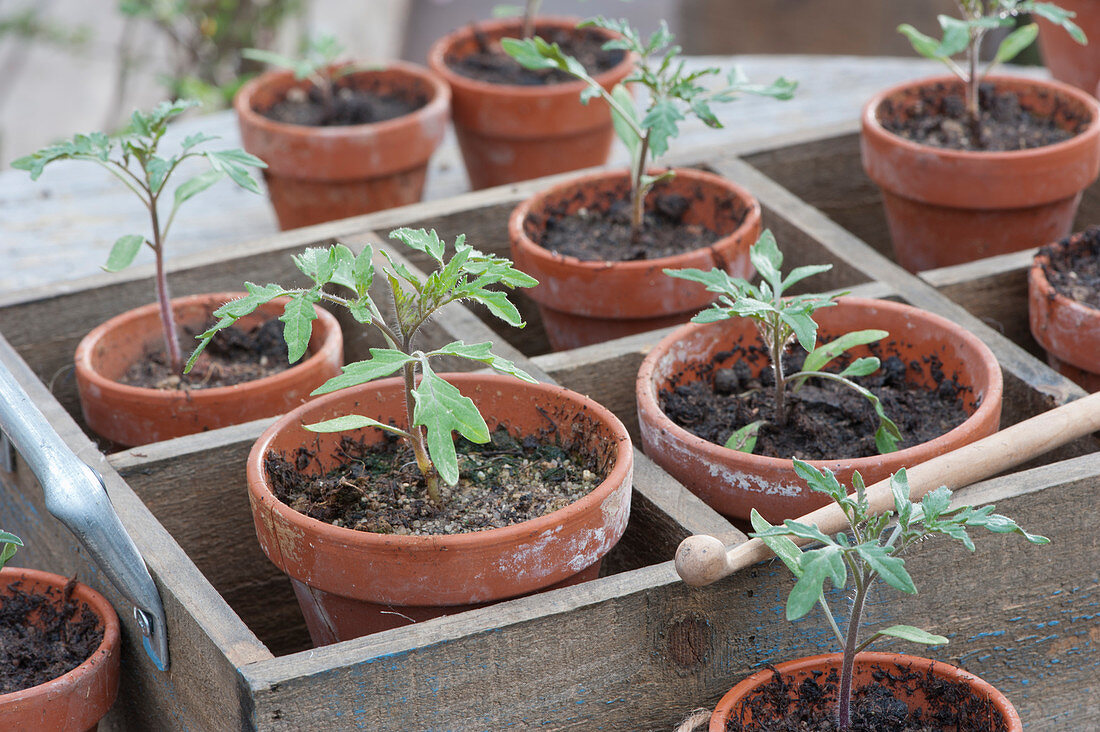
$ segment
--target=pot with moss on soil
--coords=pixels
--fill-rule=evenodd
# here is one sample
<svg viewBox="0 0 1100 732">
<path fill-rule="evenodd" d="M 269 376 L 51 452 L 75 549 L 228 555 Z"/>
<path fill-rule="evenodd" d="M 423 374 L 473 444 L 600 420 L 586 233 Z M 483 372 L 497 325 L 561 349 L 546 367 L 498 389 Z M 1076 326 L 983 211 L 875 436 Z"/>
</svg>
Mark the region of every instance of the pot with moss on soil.
<svg viewBox="0 0 1100 732">
<path fill-rule="evenodd" d="M 218 337 L 215 346 L 191 373 L 184 375 L 173 369 L 165 355 L 159 325 L 159 305 L 152 304 L 122 313 L 90 331 L 80 342 L 75 353 L 76 378 L 84 420 L 94 432 L 116 444 L 131 447 L 286 413 L 306 400 L 314 389 L 341 372 L 343 338 L 336 317 L 320 307 L 315 309 L 314 333 L 302 362 L 291 366 L 282 337 L 282 302 L 274 302 L 244 319 L 236 328 Z M 246 296 L 246 292 L 197 295 L 173 299 L 171 307 L 180 330 L 193 336 L 203 332 L 213 322 L 212 313 L 227 302 Z"/>
<path fill-rule="evenodd" d="M 714 298 L 703 287 L 673 281 L 662 274 L 665 268 L 717 266 L 737 276 L 749 276 L 748 248 L 760 233 L 760 205 L 747 191 L 731 182 L 702 170 L 678 169 L 672 178 L 654 185 L 646 199 L 646 225 L 640 238 L 632 237 L 629 212 L 630 176 L 627 171 L 594 173 L 554 186 L 527 199 L 514 210 L 508 223 L 512 254 L 518 268 L 532 275 L 540 284 L 529 293 L 536 302 L 553 349 L 564 350 L 681 323 Z"/>
<path fill-rule="evenodd" d="M 522 36 L 521 19 L 502 19 L 472 24 L 458 29 L 438 40 L 429 51 L 428 65 L 449 84 L 452 95 L 452 118 L 472 189 L 479 189 L 603 164 L 607 161 L 613 136 L 611 114 L 605 104 L 582 104 L 579 97 L 585 85 L 562 72 L 525 70 L 500 49 L 500 39 Z M 580 57 L 596 81 L 609 90 L 622 81 L 633 68 L 634 58 L 622 50 L 603 50 L 601 46 L 615 35 L 598 28 L 577 28 L 578 18 L 539 17 L 535 25 L 536 34 Z"/>
<path fill-rule="evenodd" d="M 1100 259 L 1100 227 L 1091 227 L 1038 250 L 1028 274 L 1029 316 L 1031 333 L 1039 344 L 1046 350 L 1048 361 L 1052 367 L 1090 392 L 1100 391 Z"/>
<path fill-rule="evenodd" d="M 983 37 L 989 27 L 1010 26 L 1023 8 L 1004 0 L 988 3 L 960 4 L 961 20 L 941 15 L 945 40 L 938 42 L 905 23 L 899 29 L 921 54 L 944 62 L 957 75 L 906 82 L 881 92 L 869 101 L 862 113 L 861 152 L 865 172 L 881 189 L 895 255 L 903 267 L 916 272 L 1038 246 L 1069 234 L 1082 192 L 1100 173 L 1100 106 L 1093 97 L 1061 82 L 988 75 L 994 64 L 1013 59 L 1038 33 L 1033 23 L 1011 32 L 999 45 L 994 60 L 983 68 L 978 61 Z M 1057 20 L 1079 42 L 1085 41 L 1079 30 L 1052 5 L 1038 4 L 1034 12 Z M 965 54 L 964 64 L 958 64 L 950 57 Z"/>
<path fill-rule="evenodd" d="M 54 574 L 35 570 L 9 567 L 0 570 L 0 637 L 0 667 L 0 730 L 95 730 L 99 721 L 110 710 L 118 691 L 121 642 L 119 621 L 112 607 L 104 597 L 87 586 Z"/>
<path fill-rule="evenodd" d="M 746 520 L 753 508 L 770 520 L 800 516 L 826 503 L 795 473 L 789 458 L 796 455 L 847 480 L 858 470 L 869 483 L 995 432 L 999 425 L 1003 385 L 1000 369 L 991 351 L 976 337 L 947 319 L 904 304 L 878 300 L 810 294 L 785 297 L 786 288 L 830 266 L 807 265 L 781 274 L 782 256 L 768 230 L 751 249 L 752 262 L 763 278 L 758 288 L 717 269 L 670 272 L 671 276 L 705 285 L 720 301 L 660 341 L 643 360 L 635 387 L 644 453 L 720 513 Z"/>
<path fill-rule="evenodd" d="M 309 68 L 299 68 L 293 61 L 274 54 L 251 52 L 250 57 L 299 69 L 269 71 L 243 85 L 234 100 L 244 148 L 269 164 L 263 175 L 281 228 L 285 230 L 419 202 L 421 198 L 430 158 L 444 136 L 451 94 L 446 84 L 429 70 L 408 62 L 390 61 L 379 68 L 332 64 L 340 48 L 332 47 L 329 54 L 321 54 Z"/>
</svg>

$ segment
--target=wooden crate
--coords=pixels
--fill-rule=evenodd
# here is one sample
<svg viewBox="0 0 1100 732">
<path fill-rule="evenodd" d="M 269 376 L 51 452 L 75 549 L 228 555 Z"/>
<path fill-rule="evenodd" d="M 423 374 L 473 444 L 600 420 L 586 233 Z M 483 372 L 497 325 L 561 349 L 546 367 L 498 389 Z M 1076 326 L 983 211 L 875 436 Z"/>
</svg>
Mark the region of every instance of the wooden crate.
<svg viewBox="0 0 1100 732">
<path fill-rule="evenodd" d="M 710 533 L 735 543 L 745 537 L 637 451 L 633 512 L 627 531 L 600 580 L 312 650 L 287 579 L 266 560 L 255 541 L 245 488 L 244 461 L 251 444 L 271 419 L 118 452 L 95 442 L 82 431 L 71 373 L 71 355 L 80 336 L 105 318 L 151 299 L 150 270 L 136 270 L 0 298 L 0 356 L 75 452 L 103 474 L 112 499 L 148 563 L 166 605 L 173 666 L 160 674 L 143 655 L 134 622 L 125 617 L 123 689 L 104 727 L 133 729 L 604 730 L 670 730 L 691 708 L 712 705 L 732 684 L 761 665 L 831 648 L 828 631 L 816 617 L 788 625 L 781 608 L 792 581 L 776 563 L 764 563 L 705 589 L 690 589 L 677 580 L 670 560 L 679 541 L 691 533 Z M 910 564 L 921 595 L 872 604 L 872 620 L 909 622 L 950 635 L 952 643 L 936 657 L 962 663 L 1009 694 L 1033 730 L 1079 728 L 1100 715 L 1096 615 L 1100 545 L 1086 510 L 1100 480 L 1100 456 L 1091 437 L 1067 446 L 1024 471 L 1012 472 L 960 492 L 962 501 L 994 502 L 1028 528 L 1052 536 L 1053 544 L 1040 549 L 1000 536 L 980 536 L 974 557 L 955 547 L 937 553 L 923 545 Z M 842 216 L 843 194 L 830 205 L 798 188 L 806 177 L 782 166 L 808 149 L 828 158 L 836 140 L 804 145 L 774 144 L 707 157 L 708 166 L 754 191 L 791 264 L 832 262 L 825 286 L 907 301 L 959 322 L 980 336 L 996 353 L 1006 376 L 1003 424 L 1012 424 L 1082 394 L 1015 341 L 983 321 L 1015 306 L 963 281 L 910 276 L 847 229 L 867 233 Z M 547 182 L 537 181 L 290 232 L 229 251 L 177 261 L 172 275 L 176 294 L 237 288 L 244 279 L 285 282 L 294 275 L 288 254 L 338 238 L 354 248 L 399 225 L 434 227 L 448 238 L 461 231 L 485 251 L 506 252 L 505 220 L 514 204 Z M 632 383 L 638 366 L 660 331 L 562 353 L 548 353 L 536 311 L 524 300 L 529 329 L 505 333 L 499 350 L 538 376 L 589 394 L 612 409 L 638 434 Z M 16 562 L 80 576 L 129 611 L 65 529 L 47 514 L 33 478 L 22 464 L 0 483 L 0 525 L 18 527 L 29 543 Z M 434 320 L 428 341 L 496 338 L 479 314 L 455 305 Z M 352 337 L 347 342 L 348 360 L 360 357 L 371 343 Z M 959 304 L 943 293 L 965 292 L 978 302 Z"/>
</svg>

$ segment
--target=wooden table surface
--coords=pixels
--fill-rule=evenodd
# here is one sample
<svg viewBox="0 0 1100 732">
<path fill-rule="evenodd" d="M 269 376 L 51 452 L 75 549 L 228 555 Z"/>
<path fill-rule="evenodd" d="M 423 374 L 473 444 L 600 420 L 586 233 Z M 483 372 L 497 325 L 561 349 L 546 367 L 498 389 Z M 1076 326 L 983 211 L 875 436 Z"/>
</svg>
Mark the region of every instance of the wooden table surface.
<svg viewBox="0 0 1100 732">
<path fill-rule="evenodd" d="M 131 192 L 100 167 L 86 163 L 56 162 L 34 183 L 24 171 L 5 169 L 0 175 L 0 293 L 50 285 L 98 273 L 114 241 L 123 234 L 147 232 L 148 217 Z M 769 82 L 780 74 L 800 83 L 795 99 L 786 102 L 750 97 L 715 108 L 725 127 L 714 131 L 693 120 L 685 123 L 672 151 L 682 158 L 688 150 L 699 150 L 698 159 L 706 160 L 706 149 L 740 143 L 752 144 L 771 137 L 819 134 L 821 129 L 855 130 L 863 103 L 875 92 L 894 83 L 945 71 L 939 63 L 917 59 L 778 55 L 774 56 L 696 57 L 689 59 L 691 66 L 740 64 L 754 82 Z M 277 232 L 275 217 L 265 197 L 249 193 L 225 181 L 185 205 L 178 217 L 169 240 L 169 259 L 218 248 L 231 247 Z M 432 160 L 424 200 L 449 197 L 470 190 L 451 130 Z M 169 149 L 187 134 L 200 130 L 223 138 L 210 146 L 239 147 L 239 135 L 232 111 L 181 120 L 165 137 Z M 626 164 L 626 153 L 617 142 L 612 152 L 612 164 Z M 1046 75 L 1045 69 L 1027 68 L 1016 70 L 1026 75 Z M 151 256 L 141 254 L 137 263 L 148 265 Z"/>
</svg>

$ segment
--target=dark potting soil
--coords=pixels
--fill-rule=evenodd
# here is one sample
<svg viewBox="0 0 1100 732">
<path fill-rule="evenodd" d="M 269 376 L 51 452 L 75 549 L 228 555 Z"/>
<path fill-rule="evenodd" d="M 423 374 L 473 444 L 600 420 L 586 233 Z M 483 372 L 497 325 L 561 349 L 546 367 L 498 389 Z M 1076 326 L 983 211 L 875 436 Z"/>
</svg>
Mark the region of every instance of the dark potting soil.
<svg viewBox="0 0 1100 732">
<path fill-rule="evenodd" d="M 1040 249 L 1040 253 L 1049 257 L 1049 264 L 1044 263 L 1043 268 L 1046 277 L 1054 290 L 1063 295 L 1095 309 L 1100 309 L 1100 227 L 1094 226 L 1055 245 L 1048 245 Z"/>
<path fill-rule="evenodd" d="M 1061 110 L 1061 116 L 1070 120 L 1069 126 L 1059 122 L 1058 115 L 1041 117 L 1022 107 L 1017 96 L 1010 92 L 996 93 L 992 84 L 982 84 L 979 91 L 980 133 L 975 135 L 966 113 L 965 101 L 961 94 L 947 92 L 944 85 L 938 84 L 925 87 L 919 102 L 905 109 L 887 100 L 881 105 L 879 117 L 884 128 L 897 135 L 921 144 L 958 150 L 1006 151 L 1029 149 L 1054 144 L 1071 138 L 1087 125 L 1088 119 L 1076 119 L 1069 110 Z"/>
<path fill-rule="evenodd" d="M 684 217 L 693 202 L 685 196 L 671 193 L 651 195 L 647 201 L 643 227 L 636 238 L 632 235 L 630 198 L 608 198 L 589 208 L 583 208 L 571 214 L 550 210 L 539 244 L 550 251 L 588 261 L 629 261 L 663 258 L 705 247 L 719 240 L 722 235 L 702 225 L 684 223 Z M 743 220 L 747 211 L 740 211 L 737 217 L 737 225 Z"/>
<path fill-rule="evenodd" d="M 380 79 L 373 78 L 368 75 L 346 76 L 335 81 L 333 98 L 330 106 L 326 106 L 323 95 L 317 87 L 311 86 L 308 90 L 295 87 L 288 91 L 286 98 L 260 113 L 277 122 L 309 126 L 342 126 L 375 123 L 407 115 L 426 105 L 429 100 L 428 96 L 414 89 L 397 89 L 388 83 L 383 87 Z"/>
<path fill-rule="evenodd" d="M 446 65 L 459 75 L 489 83 L 531 86 L 554 84 L 575 81 L 575 77 L 557 69 L 530 70 L 523 67 L 503 50 L 498 41 L 493 41 L 474 24 L 470 24 L 479 45 L 478 51 L 461 57 L 449 56 L 445 58 Z M 626 52 L 620 49 L 605 50 L 601 47 L 606 41 L 606 36 L 592 28 L 570 29 L 540 26 L 536 23 L 536 35 L 551 43 L 557 43 L 565 53 L 578 60 L 591 75 L 602 73 L 620 64 Z"/>
<path fill-rule="evenodd" d="M 119 381 L 123 384 L 147 388 L 164 389 L 203 389 L 233 385 L 262 378 L 285 370 L 290 367 L 283 335 L 283 324 L 275 317 L 259 326 L 244 332 L 235 326 L 220 331 L 199 357 L 190 373 L 182 375 L 173 370 L 164 348 L 146 353 L 145 357 L 132 365 Z M 181 330 L 181 347 L 185 348 L 204 329 L 196 331 Z"/>
<path fill-rule="evenodd" d="M 350 437 L 343 437 L 339 450 L 344 463 L 322 476 L 305 474 L 315 460 L 315 452 L 300 447 L 292 462 L 283 454 L 268 454 L 264 463 L 276 497 L 300 513 L 331 524 L 374 533 L 412 535 L 457 534 L 507 526 L 541 516 L 564 507 L 593 491 L 606 476 L 597 460 L 534 437 L 518 440 L 499 427 L 484 446 L 459 438 L 456 442 L 461 477 L 454 488 L 442 487 L 443 507 L 434 507 L 429 501 L 411 450 L 401 439 L 388 435 L 383 442 L 368 446 Z"/>
<path fill-rule="evenodd" d="M 49 595 L 23 592 L 17 583 L 9 588 L 10 594 L 0 595 L 0 695 L 23 690 L 49 681 L 71 671 L 93 655 L 103 639 L 103 631 L 95 614 L 83 608 L 83 604 L 70 599 L 76 582 L 74 577 L 61 592 L 54 590 Z"/>
<path fill-rule="evenodd" d="M 795 457 L 805 460 L 868 457 L 879 454 L 873 437 L 879 422 L 869 401 L 849 387 L 830 380 L 810 379 L 795 393 L 789 384 L 786 393 L 787 424 L 774 424 L 774 376 L 769 365 L 757 378 L 743 358 L 756 363 L 767 363 L 763 347 L 756 345 L 720 353 L 715 361 L 698 368 L 699 378 L 681 372 L 659 395 L 661 408 L 675 424 L 702 438 L 722 446 L 735 430 L 760 419 L 769 421 L 759 429 L 754 454 L 785 459 Z M 882 360 L 881 368 L 872 375 L 852 379 L 879 397 L 888 417 L 897 424 L 902 435 L 899 450 L 937 438 L 962 423 L 968 416 L 961 399 L 963 388 L 952 376 L 944 373 L 939 359 L 931 355 L 922 362 L 903 363 L 887 346 L 872 349 Z M 800 348 L 787 352 L 783 361 L 786 375 L 801 369 L 806 353 Z M 929 390 L 918 385 L 912 377 L 928 372 L 938 387 Z M 848 361 L 838 358 L 826 370 L 841 370 Z M 829 342 L 834 337 L 821 333 L 819 343 Z"/>
<path fill-rule="evenodd" d="M 1004 732 L 1007 728 L 991 701 L 973 695 L 967 687 L 934 677 L 931 672 L 901 671 L 896 673 L 878 668 L 872 672 L 873 683 L 854 689 L 850 732 Z M 726 732 L 836 732 L 838 728 L 836 712 L 840 673 L 832 668 L 828 674 L 820 673 L 795 685 L 794 681 L 776 672 L 771 681 L 745 700 L 742 709 L 735 709 L 726 726 Z M 922 708 L 910 712 L 904 700 L 918 690 L 922 691 L 926 700 Z"/>
</svg>

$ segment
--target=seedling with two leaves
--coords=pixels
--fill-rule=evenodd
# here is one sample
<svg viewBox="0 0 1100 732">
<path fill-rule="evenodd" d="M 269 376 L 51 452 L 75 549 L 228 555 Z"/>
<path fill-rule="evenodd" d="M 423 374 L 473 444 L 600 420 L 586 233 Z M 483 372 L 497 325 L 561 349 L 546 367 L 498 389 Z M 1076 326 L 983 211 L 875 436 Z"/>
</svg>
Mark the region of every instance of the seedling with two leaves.
<svg viewBox="0 0 1100 732">
<path fill-rule="evenodd" d="M 663 270 L 669 276 L 702 284 L 719 295 L 715 303 L 692 318 L 694 323 L 712 323 L 736 317 L 749 318 L 755 325 L 767 350 L 774 377 L 775 424 L 784 425 L 787 421 L 786 393 L 788 388 L 796 391 L 810 378 L 831 380 L 851 388 L 868 400 L 880 421 L 874 438 L 880 453 L 895 451 L 901 436 L 896 424 L 888 418 L 878 397 L 850 379 L 871 374 L 879 368 L 879 359 L 872 356 L 856 358 L 838 372 L 824 371 L 825 366 L 852 348 L 876 342 L 888 336 L 888 332 L 872 329 L 850 332 L 820 346 L 816 346 L 818 324 L 813 318 L 815 310 L 832 306 L 843 293 L 831 295 L 810 294 L 784 297 L 784 293 L 797 283 L 809 277 L 830 270 L 832 265 L 809 265 L 795 268 L 784 278 L 781 272 L 783 257 L 770 230 L 765 230 L 750 250 L 750 260 L 762 279 L 759 287 L 717 268 L 708 271 L 695 269 Z M 757 433 L 767 420 L 758 420 L 734 431 L 725 443 L 727 447 L 750 453 L 755 449 Z M 797 341 L 808 354 L 800 371 L 792 374 L 785 373 L 782 362 L 783 353 L 791 341 Z"/>
<path fill-rule="evenodd" d="M 1074 40 L 1081 44 L 1087 44 L 1086 34 L 1071 20 L 1077 14 L 1065 10 L 1052 3 L 1027 0 L 957 0 L 961 18 L 939 14 L 938 19 L 943 35 L 939 41 L 919 31 L 910 24 L 901 24 L 897 30 L 908 38 L 914 49 L 922 56 L 943 62 L 966 86 L 966 107 L 975 142 L 980 144 L 979 123 L 979 86 L 997 64 L 1011 61 L 1036 40 L 1039 27 L 1033 22 L 1012 31 L 1000 42 L 992 60 L 982 70 L 978 67 L 983 39 L 992 30 L 1013 27 L 1018 16 L 1029 13 L 1064 28 Z M 963 53 L 965 68 L 952 59 Z"/>
<path fill-rule="evenodd" d="M 467 300 L 482 304 L 495 316 L 514 327 L 525 327 L 520 315 L 503 290 L 490 288 L 532 287 L 538 282 L 514 268 L 509 260 L 481 253 L 466 243 L 463 234 L 455 240 L 450 258 L 445 257 L 447 245 L 435 232 L 402 228 L 391 232 L 389 237 L 431 257 L 440 267 L 423 279 L 381 250 L 388 264 L 381 269 L 395 308 L 388 322 L 369 291 L 377 273 L 370 244 L 357 255 L 343 245 L 309 249 L 294 258 L 296 266 L 314 282 L 309 288 L 246 284 L 248 296 L 225 304 L 213 314 L 220 320 L 204 334 L 187 364 L 188 370 L 216 333 L 270 300 L 288 297 L 282 318 L 290 363 L 304 357 L 310 340 L 315 303 L 326 302 L 345 308 L 357 322 L 379 331 L 389 348 L 372 348 L 368 359 L 344 366 L 342 375 L 334 377 L 313 392 L 314 396 L 356 386 L 400 372 L 404 378 L 406 427 L 395 427 L 362 415 L 347 415 L 305 427 L 316 432 L 334 432 L 373 427 L 398 435 L 409 443 L 423 477 L 429 499 L 437 506 L 443 502 L 439 481 L 453 486 L 460 476 L 452 430 L 476 444 L 490 441 L 490 433 L 474 402 L 437 374 L 430 365 L 431 358 L 449 356 L 471 360 L 531 383 L 536 381 L 510 361 L 492 353 L 491 342 L 468 344 L 456 341 L 427 352 L 415 348 L 416 335 L 432 315 L 449 303 Z M 342 286 L 355 294 L 347 296 L 323 289 L 330 285 Z"/>
<path fill-rule="evenodd" d="M 354 64 L 338 64 L 337 60 L 346 49 L 333 35 L 322 35 L 309 40 L 300 57 L 291 57 L 268 50 L 251 48 L 242 50 L 242 57 L 292 71 L 296 80 L 308 80 L 319 93 L 324 111 L 324 119 L 330 119 L 334 111 L 335 85 L 340 78 L 363 68 Z"/>
<path fill-rule="evenodd" d="M 846 731 L 851 725 L 852 682 L 856 655 L 884 636 L 927 645 L 947 644 L 949 639 L 909 625 L 892 625 L 861 639 L 864 610 L 872 587 L 879 579 L 900 592 L 916 595 L 917 589 L 901 555 L 928 537 L 940 535 L 959 541 L 972 552 L 976 549 L 966 530 L 981 527 L 995 533 L 1017 533 L 1033 544 L 1049 544 L 1048 538 L 1027 533 L 1011 519 L 994 513 L 992 504 L 977 509 L 969 506 L 951 507 L 952 492 L 944 486 L 925 494 L 920 503 L 910 502 L 910 488 L 904 468 L 890 478 L 895 510 L 872 515 L 862 477 L 857 471 L 853 477 L 854 493 L 850 495 L 832 473 L 795 459 L 794 470 L 813 490 L 828 495 L 843 510 L 851 531 L 828 536 L 815 526 L 788 519 L 783 526 L 773 526 L 754 509 L 750 517 L 755 533 L 749 535 L 763 540 L 797 578 L 786 603 L 786 619 L 793 621 L 805 616 L 816 605 L 820 606 L 843 651 L 838 701 L 838 727 Z M 836 590 L 846 591 L 851 581 L 851 608 L 844 633 L 825 600 L 824 581 L 829 579 Z M 816 549 L 800 549 L 791 536 L 821 544 Z"/>
<path fill-rule="evenodd" d="M 769 85 L 752 84 L 736 66 L 716 89 L 707 88 L 702 82 L 710 77 L 721 77 L 720 69 L 711 67 L 690 71 L 681 57 L 681 47 L 672 43 L 674 39 L 663 20 L 657 31 L 645 38 L 625 21 L 599 17 L 581 23 L 579 27 L 596 27 L 606 29 L 620 36 L 604 44 L 604 49 L 620 49 L 638 56 L 638 64 L 628 77 L 609 92 L 590 76 L 580 62 L 563 52 L 560 47 L 538 37 L 502 40 L 503 49 L 528 69 L 559 69 L 585 82 L 589 85 L 581 94 L 581 101 L 587 104 L 594 97 L 601 96 L 610 106 L 616 134 L 631 153 L 631 229 L 636 238 L 643 226 L 645 199 L 653 184 L 673 176 L 672 170 L 654 176 L 648 173 L 654 159 L 666 153 L 671 139 L 678 135 L 680 123 L 692 114 L 713 129 L 723 126 L 711 108 L 715 104 L 733 101 L 742 93 L 784 99 L 792 98 L 797 84 L 781 77 Z M 645 111 L 640 114 L 626 85 L 632 83 L 643 86 L 648 94 Z"/>
<path fill-rule="evenodd" d="M 247 167 L 267 167 L 262 160 L 240 149 L 200 150 L 200 146 L 218 138 L 201 132 L 189 135 L 182 141 L 177 154 L 163 157 L 158 149 L 169 123 L 198 102 L 180 100 L 172 102 L 163 102 L 148 112 L 134 111 L 127 128 L 113 138 L 102 132 L 75 135 L 71 140 L 55 144 L 14 161 L 12 167 L 29 171 L 35 181 L 47 165 L 62 160 L 83 160 L 99 164 L 124 183 L 141 201 L 149 213 L 151 235 L 130 234 L 120 237 L 114 244 L 103 268 L 110 273 L 129 267 L 144 244 L 153 250 L 156 264 L 156 289 L 164 341 L 171 366 L 177 372 L 182 369 L 183 360 L 173 314 L 165 266 L 165 249 L 167 237 L 181 205 L 227 176 L 240 187 L 258 194 L 261 190 Z M 174 189 L 167 215 L 162 210 L 162 204 L 167 195 L 167 184 L 182 162 L 191 158 L 203 159 L 210 169 L 181 183 Z"/>
</svg>

